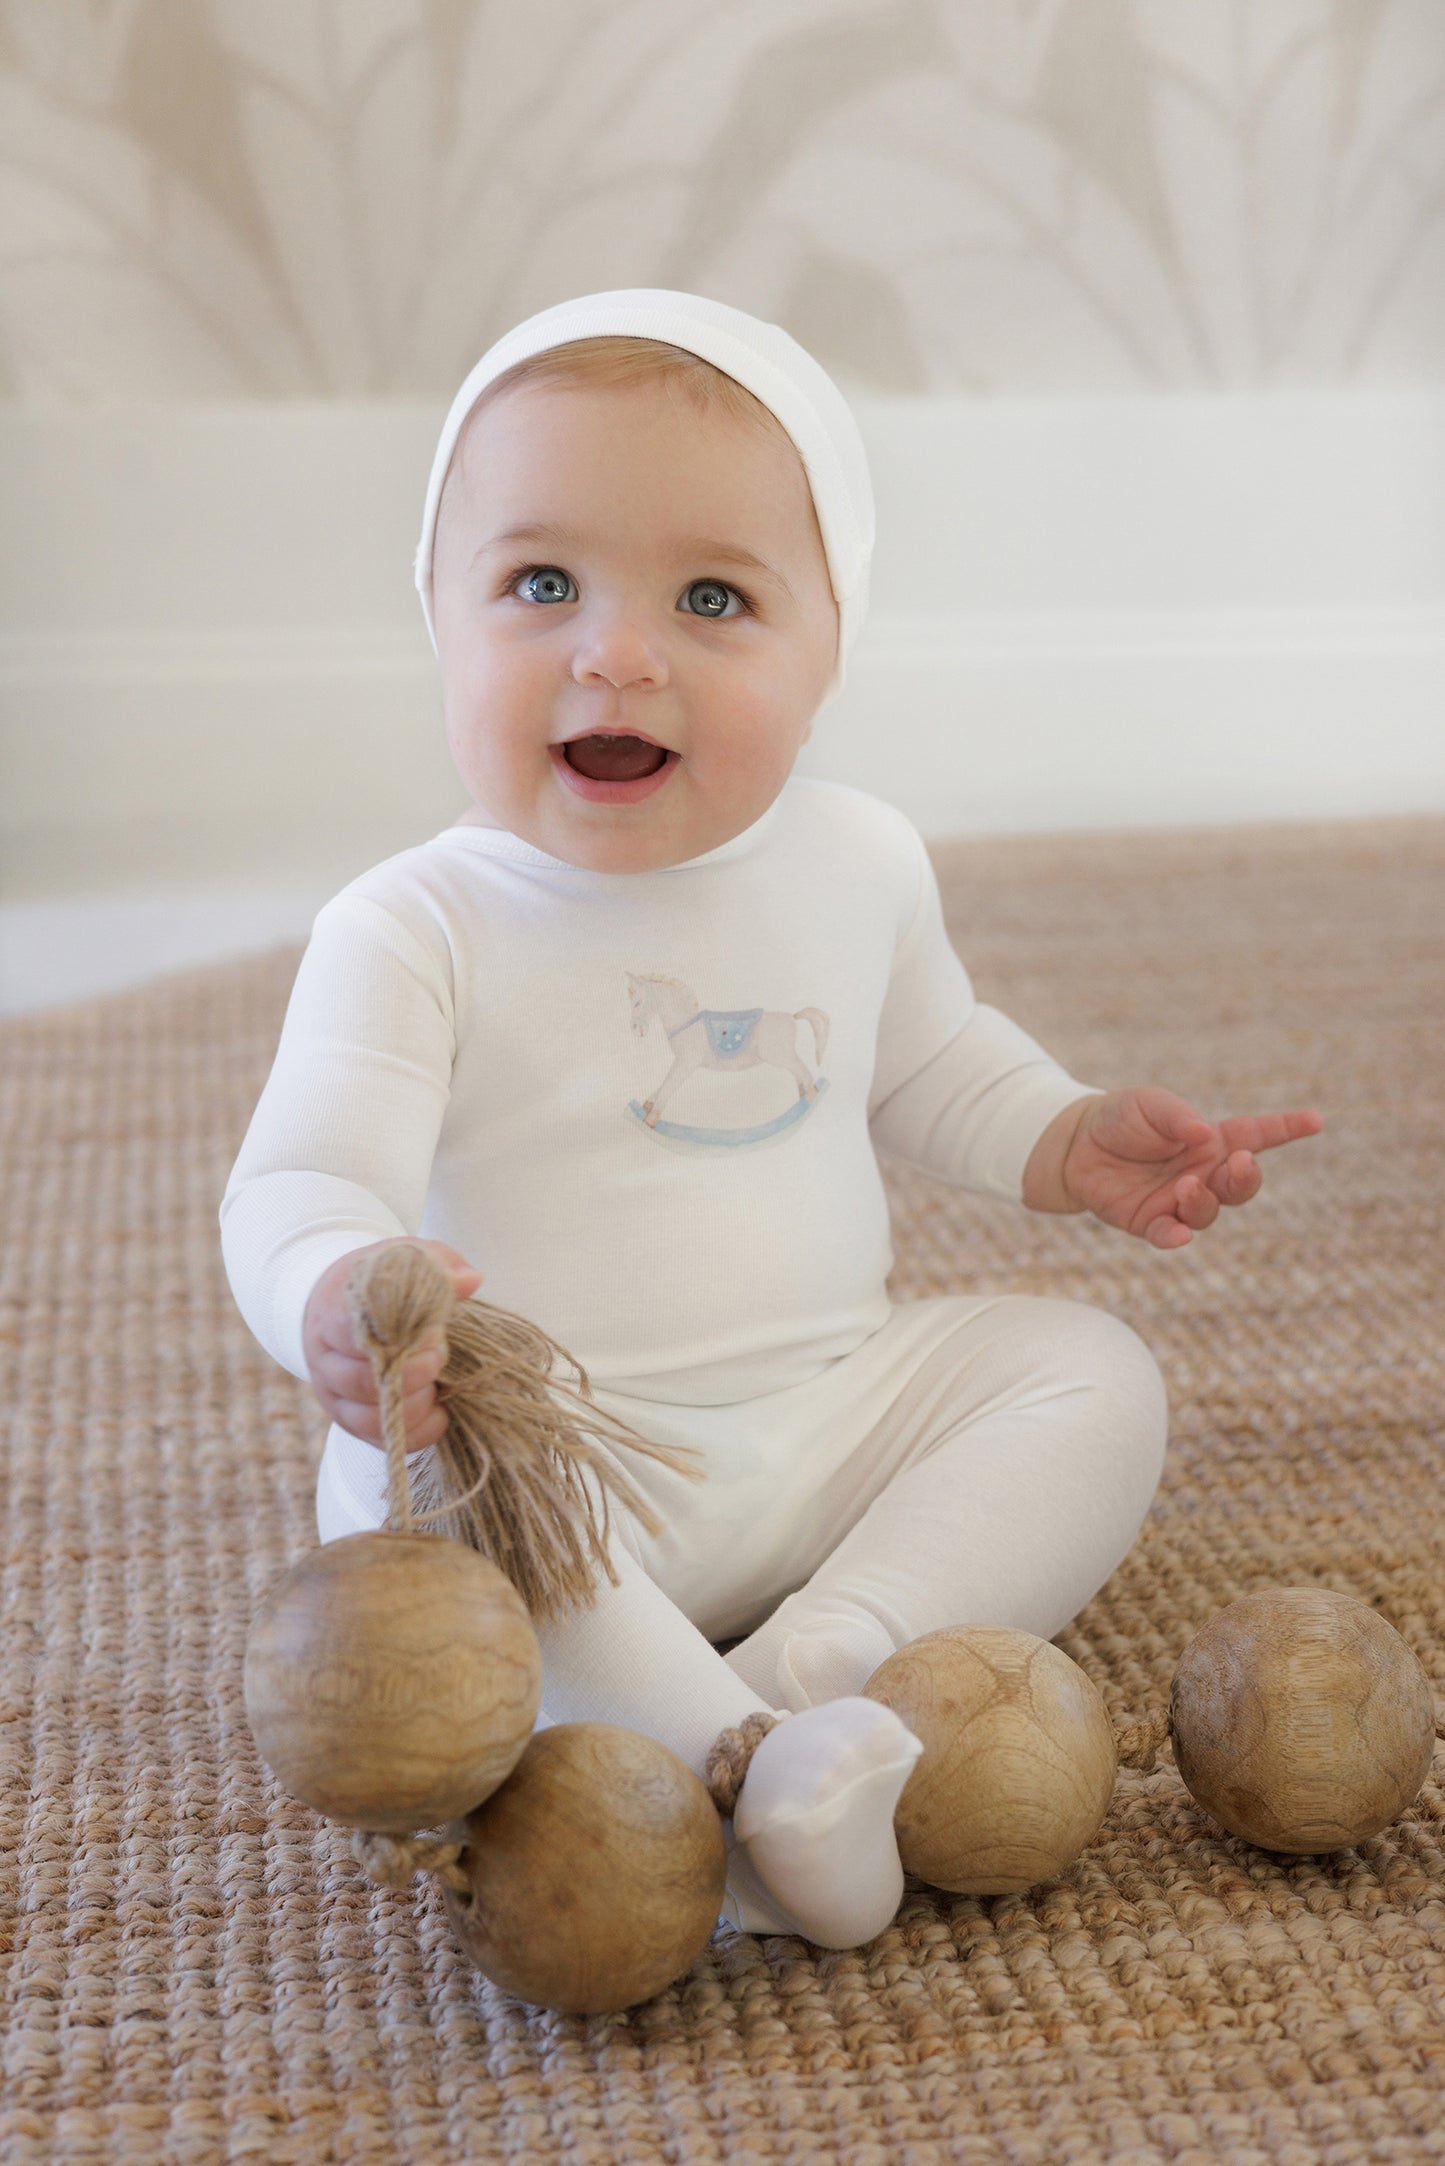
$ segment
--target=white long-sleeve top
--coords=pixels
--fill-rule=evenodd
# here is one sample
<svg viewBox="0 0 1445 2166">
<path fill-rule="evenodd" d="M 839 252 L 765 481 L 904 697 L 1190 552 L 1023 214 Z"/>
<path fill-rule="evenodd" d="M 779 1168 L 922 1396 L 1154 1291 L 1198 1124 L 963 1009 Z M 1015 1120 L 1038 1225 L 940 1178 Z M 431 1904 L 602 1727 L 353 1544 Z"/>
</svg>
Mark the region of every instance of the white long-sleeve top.
<svg viewBox="0 0 1445 2166">
<path fill-rule="evenodd" d="M 894 1259 L 878 1148 L 950 1184 L 1017 1200 L 1028 1155 L 1050 1119 L 1087 1092 L 1019 1028 L 976 998 L 945 931 L 936 880 L 919 833 L 895 807 L 850 786 L 795 775 L 756 824 L 709 854 L 654 872 L 611 874 L 574 868 L 503 830 L 458 825 L 371 868 L 321 909 L 297 973 L 274 1064 L 228 1182 L 219 1217 L 225 1266 L 240 1311 L 260 1343 L 294 1376 L 307 1377 L 301 1326 L 309 1292 L 339 1255 L 391 1236 L 419 1235 L 447 1242 L 484 1274 L 479 1298 L 529 1317 L 583 1364 L 595 1384 L 651 1400 L 715 1405 L 799 1383 L 863 1342 L 891 1313 L 885 1283 Z"/>
</svg>

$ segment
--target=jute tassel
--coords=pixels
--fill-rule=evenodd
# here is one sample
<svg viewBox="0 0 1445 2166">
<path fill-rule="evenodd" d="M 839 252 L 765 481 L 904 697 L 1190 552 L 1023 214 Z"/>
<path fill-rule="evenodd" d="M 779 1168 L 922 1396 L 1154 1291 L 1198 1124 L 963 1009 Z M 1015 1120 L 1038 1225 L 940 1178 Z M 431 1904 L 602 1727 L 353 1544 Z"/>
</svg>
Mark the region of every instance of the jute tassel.
<svg viewBox="0 0 1445 2166">
<path fill-rule="evenodd" d="M 693 1480 L 705 1479 L 699 1453 L 690 1448 L 656 1445 L 594 1405 L 586 1369 L 538 1327 L 510 1312 L 475 1299 L 456 1303 L 449 1276 L 420 1246 L 400 1242 L 362 1256 L 347 1283 L 347 1298 L 358 1348 L 369 1353 L 377 1376 L 388 1462 L 390 1531 L 408 1533 L 431 1524 L 478 1550 L 513 1582 L 534 1619 L 548 1621 L 595 1600 L 599 1568 L 613 1585 L 620 1583 L 609 1553 L 609 1492 L 653 1535 L 663 1524 L 637 1488 L 586 1432 L 594 1431 Z M 401 1374 L 423 1338 L 439 1328 L 448 1352 L 436 1391 L 449 1425 L 441 1442 L 409 1465 L 401 1415 Z M 576 1372 L 579 1388 L 558 1380 L 552 1370 L 557 1359 Z M 585 1412 L 585 1420 L 558 1402 L 558 1393 Z M 594 1476 L 595 1496 L 582 1476 Z"/>
</svg>

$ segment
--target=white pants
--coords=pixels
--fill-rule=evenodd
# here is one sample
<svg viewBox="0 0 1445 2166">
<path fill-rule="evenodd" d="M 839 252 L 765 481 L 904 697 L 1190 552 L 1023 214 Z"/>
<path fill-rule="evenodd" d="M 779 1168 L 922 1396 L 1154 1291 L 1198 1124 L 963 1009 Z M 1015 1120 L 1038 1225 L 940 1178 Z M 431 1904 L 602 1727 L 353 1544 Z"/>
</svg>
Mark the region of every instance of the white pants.
<svg viewBox="0 0 1445 2166">
<path fill-rule="evenodd" d="M 1152 1355 L 1127 1325 L 1091 1306 L 1038 1297 L 947 1297 L 902 1304 L 867 1342 L 800 1385 L 723 1406 L 676 1406 L 595 1389 L 596 1402 L 654 1441 L 691 1443 L 705 1452 L 709 1478 L 697 1484 L 634 1454 L 616 1454 L 666 1522 L 655 1539 L 614 1507 L 612 1552 L 621 1585 L 602 1583 L 595 1605 L 538 1630 L 544 1668 L 542 1721 L 608 1720 L 659 1738 L 699 1773 L 717 1733 L 757 1709 L 795 1710 L 859 1691 L 878 1664 L 919 1635 L 956 1623 L 1006 1624 L 1052 1639 L 1102 1586 L 1130 1550 L 1159 1483 L 1167 1440 L 1166 1392 Z M 384 1453 L 332 1426 L 317 1482 L 321 1541 L 382 1524 L 386 1514 Z M 742 1635 L 725 1654 L 712 1643 Z"/>
</svg>

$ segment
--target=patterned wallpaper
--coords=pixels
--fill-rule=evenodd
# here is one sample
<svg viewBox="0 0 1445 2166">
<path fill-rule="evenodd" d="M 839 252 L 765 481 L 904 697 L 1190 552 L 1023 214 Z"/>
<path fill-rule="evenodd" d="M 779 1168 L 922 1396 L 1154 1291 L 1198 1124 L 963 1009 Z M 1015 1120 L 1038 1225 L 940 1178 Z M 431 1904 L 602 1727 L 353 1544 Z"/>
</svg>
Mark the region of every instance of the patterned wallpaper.
<svg viewBox="0 0 1445 2166">
<path fill-rule="evenodd" d="M 629 283 L 691 286 L 783 322 L 853 389 L 1019 393 L 1438 382 L 1445 374 L 1445 0 L 711 0 L 23 0 L 0 0 L 0 397 L 48 402 L 190 397 L 447 396 L 484 345 L 528 312 L 573 293 Z"/>
</svg>

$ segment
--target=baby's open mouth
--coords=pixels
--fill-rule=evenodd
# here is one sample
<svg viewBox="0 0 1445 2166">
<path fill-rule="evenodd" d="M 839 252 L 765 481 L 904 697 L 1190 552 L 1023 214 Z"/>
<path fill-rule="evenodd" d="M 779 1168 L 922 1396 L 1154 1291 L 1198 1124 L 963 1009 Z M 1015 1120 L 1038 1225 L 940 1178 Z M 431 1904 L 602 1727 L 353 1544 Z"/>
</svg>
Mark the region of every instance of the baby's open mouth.
<svg viewBox="0 0 1445 2166">
<path fill-rule="evenodd" d="M 664 765 L 669 756 L 666 748 L 631 735 L 588 735 L 569 742 L 563 748 L 563 756 L 571 767 L 589 779 L 605 781 L 633 781 L 655 773 Z"/>
</svg>

